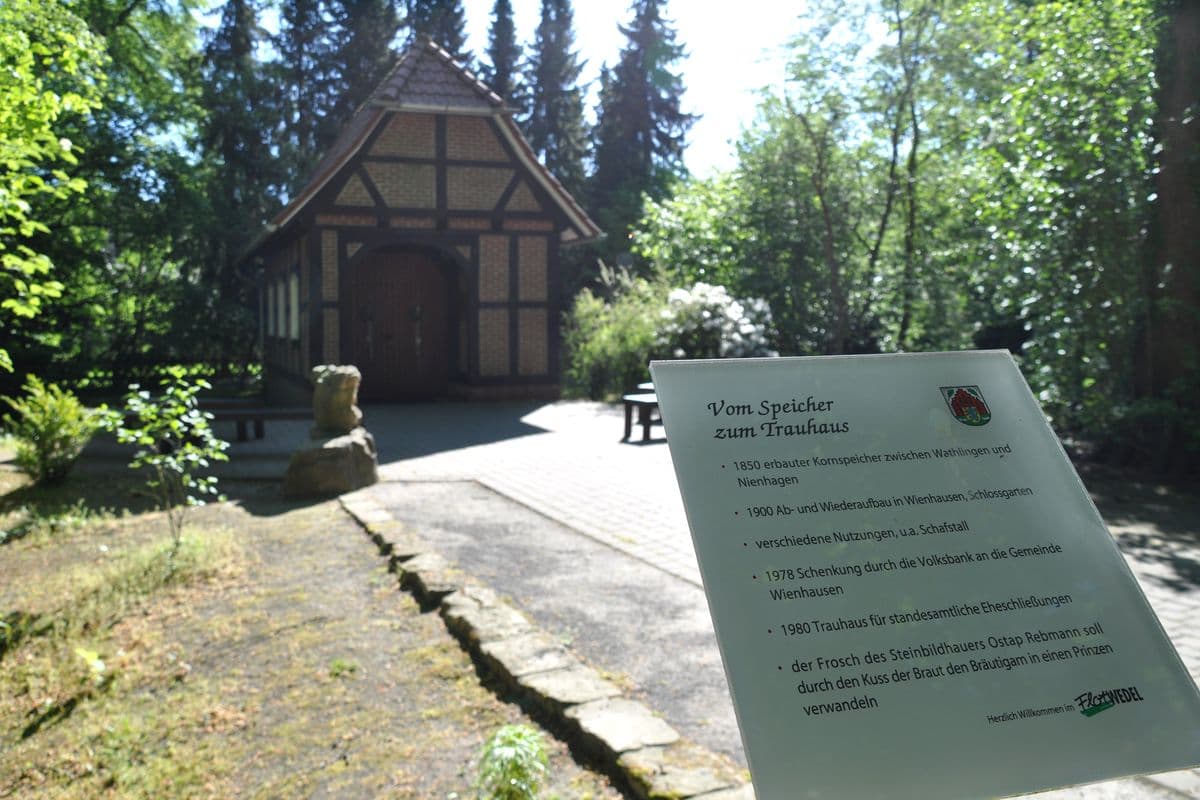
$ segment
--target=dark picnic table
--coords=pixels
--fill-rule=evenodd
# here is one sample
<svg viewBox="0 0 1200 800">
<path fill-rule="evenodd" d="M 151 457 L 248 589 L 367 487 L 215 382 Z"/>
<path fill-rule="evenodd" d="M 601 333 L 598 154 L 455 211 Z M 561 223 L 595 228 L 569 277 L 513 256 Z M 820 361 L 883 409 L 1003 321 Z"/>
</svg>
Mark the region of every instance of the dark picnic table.
<svg viewBox="0 0 1200 800">
<path fill-rule="evenodd" d="M 627 394 L 622 397 L 624 405 L 624 433 L 622 441 L 628 441 L 631 436 L 634 410 L 637 410 L 637 424 L 642 427 L 642 442 L 650 441 L 650 428 L 655 425 L 662 425 L 661 416 L 656 393 L 649 391 Z"/>
<path fill-rule="evenodd" d="M 261 400 L 256 398 L 201 398 L 199 402 L 202 410 L 212 414 L 214 421 L 233 421 L 236 426 L 236 441 L 248 441 L 248 425 L 253 424 L 254 435 L 255 439 L 262 439 L 265 435 L 265 421 L 270 420 L 304 420 L 313 418 L 312 407 L 284 407 L 263 405 Z"/>
</svg>

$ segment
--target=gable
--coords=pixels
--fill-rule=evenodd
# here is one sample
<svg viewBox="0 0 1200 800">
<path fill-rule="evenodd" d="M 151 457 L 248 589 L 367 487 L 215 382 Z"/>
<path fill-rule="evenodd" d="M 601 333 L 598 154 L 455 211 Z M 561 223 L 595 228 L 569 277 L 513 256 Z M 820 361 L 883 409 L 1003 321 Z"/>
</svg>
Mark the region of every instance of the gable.
<svg viewBox="0 0 1200 800">
<path fill-rule="evenodd" d="M 514 214 L 513 225 L 540 230 L 549 222 L 530 218 L 536 214 L 560 219 L 553 226 L 563 243 L 589 241 L 603 235 L 579 205 L 537 159 L 517 127 L 503 101 L 437 45 L 426 39 L 409 48 L 339 134 L 309 180 L 244 254 L 243 259 L 253 255 L 302 218 L 301 213 L 320 198 L 325 213 L 331 206 L 358 212 L 355 224 L 372 224 L 364 209 L 378 214 L 377 223 L 409 227 L 436 227 L 433 217 L 383 218 L 390 209 L 437 211 L 439 205 L 452 213 Z M 439 186 L 439 169 L 446 182 Z"/>
</svg>

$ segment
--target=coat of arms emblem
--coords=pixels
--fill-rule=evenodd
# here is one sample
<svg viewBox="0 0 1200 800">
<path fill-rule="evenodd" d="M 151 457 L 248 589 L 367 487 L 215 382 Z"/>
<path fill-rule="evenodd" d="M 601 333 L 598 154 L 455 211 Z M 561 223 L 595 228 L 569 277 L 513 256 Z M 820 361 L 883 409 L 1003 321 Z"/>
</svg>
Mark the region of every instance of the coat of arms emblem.
<svg viewBox="0 0 1200 800">
<path fill-rule="evenodd" d="M 973 426 L 983 426 L 991 420 L 991 412 L 978 386 L 964 386 L 940 387 L 940 391 L 952 414 L 957 420 L 966 425 Z"/>
</svg>

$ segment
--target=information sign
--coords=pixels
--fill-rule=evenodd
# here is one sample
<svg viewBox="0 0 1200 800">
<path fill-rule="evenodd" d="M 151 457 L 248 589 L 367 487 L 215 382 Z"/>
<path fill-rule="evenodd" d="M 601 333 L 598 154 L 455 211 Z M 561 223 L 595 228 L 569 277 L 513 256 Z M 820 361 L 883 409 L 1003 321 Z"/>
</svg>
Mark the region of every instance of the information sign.
<svg viewBox="0 0 1200 800">
<path fill-rule="evenodd" d="M 1200 696 L 1008 352 L 657 362 L 651 371 L 758 799 L 878 797 L 949 798 L 995 797 L 1190 766 L 1200 762 Z"/>
</svg>

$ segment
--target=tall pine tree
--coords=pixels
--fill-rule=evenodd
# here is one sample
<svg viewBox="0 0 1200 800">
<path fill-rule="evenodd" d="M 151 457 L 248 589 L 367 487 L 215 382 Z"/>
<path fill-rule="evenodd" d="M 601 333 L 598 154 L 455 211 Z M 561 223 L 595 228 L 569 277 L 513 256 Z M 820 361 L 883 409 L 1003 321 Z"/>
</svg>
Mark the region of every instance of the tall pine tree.
<svg viewBox="0 0 1200 800">
<path fill-rule="evenodd" d="M 466 48 L 465 15 L 461 0 L 407 0 L 407 23 L 414 37 L 424 35 L 428 36 L 458 61 L 469 67 L 473 61 L 472 55 Z"/>
<path fill-rule="evenodd" d="M 640 216 L 643 193 L 659 200 L 666 192 L 672 180 L 685 172 L 682 160 L 686 134 L 695 118 L 681 111 L 682 80 L 671 68 L 684 55 L 684 48 L 676 43 L 674 28 L 663 16 L 664 3 L 657 0 L 635 0 L 632 6 L 632 23 L 620 29 L 628 40 L 614 69 L 602 71 L 597 123 L 593 133 L 595 144 L 595 171 L 590 180 L 589 195 L 593 216 L 608 235 L 604 248 L 611 257 L 628 250 L 627 240 L 630 228 Z"/>
<path fill-rule="evenodd" d="M 393 64 L 396 56 L 393 45 L 401 26 L 395 0 L 336 0 L 333 15 L 339 29 L 337 34 L 341 42 L 334 56 L 334 62 L 338 71 L 337 98 L 332 107 L 333 129 L 335 133 L 353 114 L 375 88 Z"/>
<path fill-rule="evenodd" d="M 221 22 L 205 48 L 205 104 L 210 114 L 202 133 L 205 152 L 212 169 L 210 199 L 214 221 L 205 282 L 216 289 L 218 299 L 224 303 L 249 302 L 251 295 L 248 287 L 234 272 L 236 260 L 278 205 L 273 189 L 279 184 L 278 162 L 271 151 L 271 131 L 277 118 L 273 89 L 264 77 L 263 65 L 256 58 L 256 49 L 265 36 L 258 22 L 258 9 L 253 0 L 229 0 L 222 9 Z"/>
<path fill-rule="evenodd" d="M 583 99 L 578 80 L 582 67 L 572 49 L 574 44 L 573 15 L 570 0 L 542 0 L 540 22 L 536 31 L 532 54 L 527 69 L 527 82 L 529 86 L 528 114 L 524 123 L 524 131 L 533 150 L 551 172 L 570 193 L 578 195 L 582 191 L 584 183 L 584 158 L 586 154 L 586 134 L 583 118 Z"/>
<path fill-rule="evenodd" d="M 494 92 L 513 105 L 519 105 L 518 96 L 518 68 L 522 55 L 522 49 L 516 39 L 512 5 L 511 0 L 495 0 L 492 21 L 489 31 L 489 44 L 487 53 L 490 63 L 482 69 L 484 80 Z"/>
<path fill-rule="evenodd" d="M 333 111 L 340 95 L 335 43 L 339 38 L 333 30 L 331 11 L 327 0 L 294 0 L 283 4 L 280 10 L 280 31 L 273 39 L 280 58 L 276 66 L 280 79 L 282 112 L 279 146 L 281 159 L 286 168 L 285 192 L 290 195 L 307 179 L 316 162 L 337 134 L 339 125 Z"/>
</svg>

